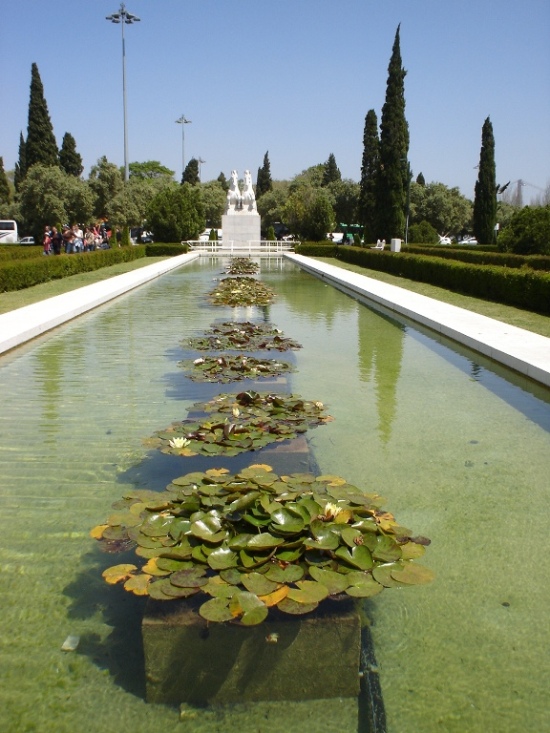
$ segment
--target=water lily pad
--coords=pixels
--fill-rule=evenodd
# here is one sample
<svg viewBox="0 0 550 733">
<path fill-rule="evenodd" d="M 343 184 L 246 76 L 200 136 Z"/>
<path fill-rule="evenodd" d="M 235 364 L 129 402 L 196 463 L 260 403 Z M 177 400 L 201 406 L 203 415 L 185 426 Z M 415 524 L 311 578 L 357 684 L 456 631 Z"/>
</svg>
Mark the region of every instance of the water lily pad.
<svg viewBox="0 0 550 733">
<path fill-rule="evenodd" d="M 303 604 L 316 603 L 326 598 L 329 594 L 328 588 L 320 582 L 307 580 L 301 580 L 296 583 L 298 589 L 291 588 L 288 594 L 289 599 Z"/>
<path fill-rule="evenodd" d="M 207 561 L 209 566 L 214 570 L 221 570 L 236 566 L 238 557 L 236 553 L 226 546 L 221 546 L 212 551 L 208 557 Z"/>
<path fill-rule="evenodd" d="M 268 609 L 266 605 L 260 600 L 256 594 L 244 591 L 236 593 L 231 599 L 229 603 L 229 609 L 234 617 L 240 616 L 240 621 L 242 625 L 249 626 L 259 624 L 267 617 Z"/>
<path fill-rule="evenodd" d="M 233 616 L 229 609 L 228 603 L 228 599 L 222 598 L 213 598 L 200 605 L 199 612 L 200 616 L 208 621 L 215 622 L 223 622 L 231 620 Z"/>
<path fill-rule="evenodd" d="M 353 583 L 346 589 L 346 593 L 351 597 L 362 598 L 370 597 L 382 592 L 384 586 L 377 582 L 370 574 L 362 573 L 362 577 L 356 577 Z M 354 576 L 358 576 L 357 572 Z"/>
<path fill-rule="evenodd" d="M 251 538 L 247 544 L 248 549 L 252 551 L 263 550 L 268 550 L 279 546 L 284 543 L 284 539 L 280 537 L 276 537 L 271 534 L 266 532 L 255 535 Z"/>
<path fill-rule="evenodd" d="M 203 567 L 194 567 L 178 571 L 174 573 L 170 576 L 170 582 L 174 585 L 180 587 L 189 587 L 193 588 L 200 587 L 206 584 L 209 580 L 205 577 L 206 571 Z"/>
<path fill-rule="evenodd" d="M 130 564 L 120 564 L 108 568 L 103 571 L 102 576 L 108 584 L 115 584 L 127 579 L 137 570 L 137 566 Z"/>
<path fill-rule="evenodd" d="M 393 569 L 391 572 L 391 577 L 401 583 L 410 584 L 425 584 L 433 581 L 435 574 L 431 569 L 417 563 L 406 562 L 398 569 Z"/>
<path fill-rule="evenodd" d="M 400 587 L 404 584 L 393 578 L 393 570 L 400 570 L 402 566 L 400 563 L 390 563 L 376 566 L 372 569 L 372 575 L 376 581 L 385 587 Z"/>
<path fill-rule="evenodd" d="M 302 579 L 304 574 L 304 569 L 299 565 L 291 565 L 281 566 L 277 564 L 270 564 L 265 575 L 266 578 L 277 583 L 290 583 Z"/>
<path fill-rule="evenodd" d="M 386 535 L 379 535 L 377 538 L 377 542 L 372 554 L 375 559 L 387 562 L 392 562 L 400 559 L 402 554 L 399 546 L 396 542 L 394 538 Z"/>
<path fill-rule="evenodd" d="M 242 577 L 242 583 L 246 589 L 248 591 L 258 596 L 263 595 L 267 595 L 277 589 L 278 583 L 270 580 L 264 575 L 257 572 L 253 572 L 249 574 L 244 574 Z"/>
<path fill-rule="evenodd" d="M 151 576 L 142 574 L 138 575 L 132 576 L 125 581 L 124 586 L 125 590 L 132 592 L 134 595 L 143 596 L 148 595 L 148 590 L 151 580 Z"/>
<path fill-rule="evenodd" d="M 313 611 L 320 605 L 316 602 L 310 603 L 304 603 L 293 600 L 287 596 L 276 606 L 279 610 L 285 613 L 293 615 L 304 615 Z"/>
<path fill-rule="evenodd" d="M 308 571 L 311 577 L 327 588 L 330 595 L 335 595 L 343 592 L 351 584 L 348 576 L 331 570 L 325 569 L 315 566 L 311 566 Z"/>
</svg>

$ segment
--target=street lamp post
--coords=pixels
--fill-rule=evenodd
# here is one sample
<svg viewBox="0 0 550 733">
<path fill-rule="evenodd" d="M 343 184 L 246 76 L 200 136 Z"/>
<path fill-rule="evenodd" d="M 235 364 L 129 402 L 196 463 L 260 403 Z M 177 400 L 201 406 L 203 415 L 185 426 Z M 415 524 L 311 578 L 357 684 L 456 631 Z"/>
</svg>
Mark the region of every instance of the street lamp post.
<svg viewBox="0 0 550 733">
<path fill-rule="evenodd" d="M 124 25 L 129 25 L 140 21 L 140 18 L 128 12 L 123 2 L 121 3 L 119 11 L 105 18 L 115 24 L 121 24 L 122 34 L 122 61 L 123 83 L 123 109 L 124 131 L 124 180 L 127 181 L 129 177 L 128 149 L 127 132 L 127 111 L 126 88 L 126 65 Z"/>
<path fill-rule="evenodd" d="M 198 160 L 199 168 L 199 183 L 201 180 L 201 165 L 207 162 L 204 160 L 199 156 Z"/>
<path fill-rule="evenodd" d="M 185 169 L 184 143 L 184 133 L 185 125 L 191 123 L 192 121 L 185 118 L 185 115 L 182 114 L 182 116 L 174 122 L 181 124 L 182 130 L 182 181 Z"/>
</svg>

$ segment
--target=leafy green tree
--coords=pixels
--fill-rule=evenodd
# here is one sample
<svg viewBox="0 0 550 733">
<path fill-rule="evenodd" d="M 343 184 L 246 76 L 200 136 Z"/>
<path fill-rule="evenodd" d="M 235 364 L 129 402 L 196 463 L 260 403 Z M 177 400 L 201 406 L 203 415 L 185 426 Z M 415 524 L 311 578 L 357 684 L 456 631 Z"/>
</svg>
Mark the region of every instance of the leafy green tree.
<svg viewBox="0 0 550 733">
<path fill-rule="evenodd" d="M 14 176 L 14 186 L 16 191 L 19 191 L 20 186 L 26 175 L 27 170 L 26 159 L 26 143 L 21 131 L 20 135 L 19 148 L 19 154 L 18 161 L 15 165 Z"/>
<path fill-rule="evenodd" d="M 258 170 L 256 186 L 256 200 L 266 193 L 272 190 L 273 186 L 270 169 L 270 163 L 268 154 L 268 150 L 264 156 L 263 165 Z"/>
<path fill-rule="evenodd" d="M 358 208 L 360 192 L 360 184 L 348 179 L 332 181 L 327 187 L 333 208 L 336 223 L 347 224 L 353 224 L 357 222 Z"/>
<path fill-rule="evenodd" d="M 4 211 L 8 207 L 11 202 L 11 192 L 9 183 L 4 167 L 3 157 L 0 157 L 0 211 Z"/>
<path fill-rule="evenodd" d="M 275 223 L 284 221 L 284 207 L 289 194 L 289 183 L 285 181 L 274 181 L 272 190 L 262 195 L 257 201 L 257 209 L 261 217 L 262 227 L 265 232 L 269 226 L 273 226 Z"/>
<path fill-rule="evenodd" d="M 550 206 L 540 207 L 533 207 L 527 206 L 515 212 L 509 224 L 500 234 L 498 238 L 499 249 L 525 255 L 530 254 L 541 254 L 550 255 Z"/>
<path fill-rule="evenodd" d="M 157 195 L 150 204 L 147 217 L 148 223 L 154 233 L 156 241 L 173 242 L 191 239 L 196 239 L 204 227 L 204 216 L 199 187 L 186 183 L 166 188 Z"/>
<path fill-rule="evenodd" d="M 296 175 L 289 185 L 289 193 L 292 193 L 295 188 L 303 184 L 306 184 L 315 187 L 319 187 L 323 185 L 323 178 L 325 169 L 325 165 L 322 163 L 310 167 L 304 170 L 299 174 Z"/>
<path fill-rule="evenodd" d="M 224 212 L 226 204 L 226 192 L 220 182 L 216 180 L 200 184 L 200 197 L 206 222 L 206 226 L 218 228 L 221 227 L 222 216 Z"/>
<path fill-rule="evenodd" d="M 164 166 L 158 161 L 147 161 L 143 162 L 134 162 L 129 164 L 129 179 L 135 178 L 152 180 L 165 177 L 172 180 L 175 172 Z"/>
<path fill-rule="evenodd" d="M 409 229 L 409 242 L 419 244 L 436 244 L 439 240 L 437 231 L 430 223 L 425 220 L 416 224 L 412 224 Z"/>
<path fill-rule="evenodd" d="M 330 153 L 328 160 L 325 162 L 324 166 L 322 182 L 322 186 L 327 186 L 332 183 L 341 180 L 341 173 L 337 165 L 335 157 L 333 153 Z"/>
<path fill-rule="evenodd" d="M 122 192 L 124 185 L 123 176 L 120 169 L 114 164 L 109 162 L 104 155 L 90 171 L 89 182 L 90 187 L 95 196 L 95 215 L 97 219 L 108 219 L 108 212 L 110 204 L 117 195 Z"/>
<path fill-rule="evenodd" d="M 36 63 L 32 63 L 31 73 L 30 98 L 28 113 L 28 124 L 25 155 L 27 172 L 34 165 L 39 164 L 50 166 L 58 166 L 59 162 L 57 146 L 46 102 L 42 83 Z"/>
<path fill-rule="evenodd" d="M 93 195 L 87 183 L 81 179 L 67 174 L 58 167 L 35 164 L 28 172 L 26 178 L 22 183 L 19 196 L 21 215 L 26 228 L 39 242 L 45 225 L 56 225 L 90 221 L 93 213 Z"/>
<path fill-rule="evenodd" d="M 199 164 L 197 159 L 191 158 L 185 168 L 182 178 L 182 184 L 187 183 L 193 186 L 200 184 L 199 169 Z"/>
<path fill-rule="evenodd" d="M 83 171 L 82 156 L 76 151 L 76 142 L 74 138 L 70 133 L 66 132 L 63 138 L 61 148 L 59 152 L 59 162 L 60 166 L 67 174 L 79 177 Z"/>
<path fill-rule="evenodd" d="M 418 224 L 422 222 L 428 222 L 435 231 L 443 235 L 457 235 L 470 230 L 472 217 L 472 202 L 462 195 L 457 187 L 449 188 L 444 183 L 433 182 L 423 186 L 416 182 L 412 182 L 410 188 L 411 210 L 411 224 Z M 410 238 L 409 241 L 417 241 Z"/>
<path fill-rule="evenodd" d="M 226 193 L 229 189 L 229 184 L 223 172 L 221 172 L 216 180 L 221 184 Z"/>
<path fill-rule="evenodd" d="M 495 158 L 495 144 L 492 124 L 489 117 L 487 117 L 482 128 L 482 138 L 478 176 L 475 186 L 475 191 L 473 217 L 473 231 L 478 242 L 482 244 L 492 244 L 495 240 L 495 227 L 497 219 L 497 192 Z"/>
<path fill-rule="evenodd" d="M 377 190 L 380 162 L 380 146 L 378 132 L 378 124 L 376 112 L 372 109 L 366 114 L 363 141 L 363 151 L 358 209 L 358 221 L 364 226 L 364 239 L 365 243 L 376 241 L 378 229 L 377 208 Z"/>
<path fill-rule="evenodd" d="M 409 132 L 405 114 L 404 80 L 406 72 L 402 65 L 400 49 L 400 26 L 398 26 L 395 37 L 389 67 L 385 102 L 382 111 L 380 129 L 380 161 L 379 178 L 377 187 L 380 236 L 387 239 L 404 237 L 406 203 L 409 169 L 407 162 L 409 143 Z"/>
<path fill-rule="evenodd" d="M 335 224 L 335 218 L 328 191 L 323 188 L 316 187 L 303 182 L 293 188 L 283 208 L 283 220 L 292 232 L 303 239 L 314 241 L 325 240 L 327 232 L 333 231 Z"/>
</svg>

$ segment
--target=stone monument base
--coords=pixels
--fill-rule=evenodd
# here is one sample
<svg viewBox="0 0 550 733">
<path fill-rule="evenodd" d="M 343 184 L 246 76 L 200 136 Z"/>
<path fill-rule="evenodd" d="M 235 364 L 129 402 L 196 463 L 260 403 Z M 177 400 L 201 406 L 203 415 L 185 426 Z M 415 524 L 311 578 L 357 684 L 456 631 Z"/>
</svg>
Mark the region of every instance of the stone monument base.
<svg viewBox="0 0 550 733">
<path fill-rule="evenodd" d="M 261 238 L 261 216 L 256 212 L 243 211 L 222 215 L 222 222 L 223 235 L 222 244 L 222 249 L 228 248 L 232 246 L 233 249 L 249 249 L 249 242 L 258 242 Z"/>
</svg>

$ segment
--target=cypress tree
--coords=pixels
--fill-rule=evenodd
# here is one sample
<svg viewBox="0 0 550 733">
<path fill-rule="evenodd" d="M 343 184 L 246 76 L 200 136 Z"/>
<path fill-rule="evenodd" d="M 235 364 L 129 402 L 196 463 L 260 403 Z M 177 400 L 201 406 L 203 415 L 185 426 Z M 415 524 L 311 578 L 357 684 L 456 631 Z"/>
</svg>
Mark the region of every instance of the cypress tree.
<svg viewBox="0 0 550 733">
<path fill-rule="evenodd" d="M 497 215 L 497 193 L 495 159 L 495 144 L 492 124 L 488 116 L 483 125 L 480 158 L 478 173 L 478 178 L 475 185 L 475 193 L 473 213 L 473 229 L 475 237 L 480 244 L 492 244 L 495 240 L 495 227 Z"/>
<path fill-rule="evenodd" d="M 11 195 L 10 188 L 7 176 L 5 172 L 4 166 L 3 157 L 0 157 L 0 206 L 4 207 L 10 204 L 11 200 Z"/>
<path fill-rule="evenodd" d="M 193 186 L 200 184 L 199 173 L 199 164 L 197 159 L 191 158 L 186 166 L 182 176 L 181 184 L 188 183 Z"/>
<path fill-rule="evenodd" d="M 256 198 L 258 198 L 264 194 L 272 190 L 273 186 L 270 170 L 270 163 L 267 151 L 264 156 L 263 165 L 258 170 L 256 188 Z"/>
<path fill-rule="evenodd" d="M 341 180 L 341 173 L 337 165 L 335 157 L 333 153 L 331 153 L 327 161 L 325 162 L 324 167 L 322 181 L 322 186 L 326 186 L 333 182 Z"/>
<path fill-rule="evenodd" d="M 416 184 L 417 182 L 420 186 L 425 187 L 425 180 L 424 176 L 422 172 L 420 172 L 417 177 L 416 180 Z"/>
<path fill-rule="evenodd" d="M 20 133 L 19 154 L 18 162 L 15 164 L 14 175 L 14 186 L 16 191 L 19 191 L 20 186 L 26 175 L 27 170 L 26 159 L 26 144 L 22 132 Z"/>
<path fill-rule="evenodd" d="M 216 180 L 220 183 L 223 189 L 227 192 L 229 189 L 229 184 L 224 173 L 222 172 L 221 172 Z"/>
<path fill-rule="evenodd" d="M 79 178 L 83 170 L 82 157 L 76 152 L 76 143 L 74 138 L 70 133 L 66 132 L 63 138 L 62 145 L 59 154 L 59 163 L 61 168 L 68 174 Z"/>
<path fill-rule="evenodd" d="M 360 221 L 364 228 L 364 242 L 374 242 L 377 238 L 378 227 L 377 220 L 377 189 L 380 161 L 378 126 L 376 111 L 372 109 L 366 114 L 363 141 L 363 153 L 360 185 L 359 208 Z"/>
<path fill-rule="evenodd" d="M 38 163 L 48 166 L 58 166 L 58 150 L 50 118 L 42 84 L 37 65 L 33 62 L 31 74 L 30 99 L 28 113 L 28 124 L 26 146 L 26 164 L 27 170 Z"/>
<path fill-rule="evenodd" d="M 396 33 L 388 70 L 388 77 L 385 102 L 382 110 L 380 130 L 380 166 L 378 186 L 378 199 L 380 235 L 388 240 L 392 238 L 402 238 L 404 234 L 405 221 L 406 194 L 408 182 L 408 168 L 407 159 L 409 144 L 409 133 L 405 113 L 404 81 L 406 72 L 402 65 L 400 49 L 400 26 L 398 26 Z"/>
</svg>

